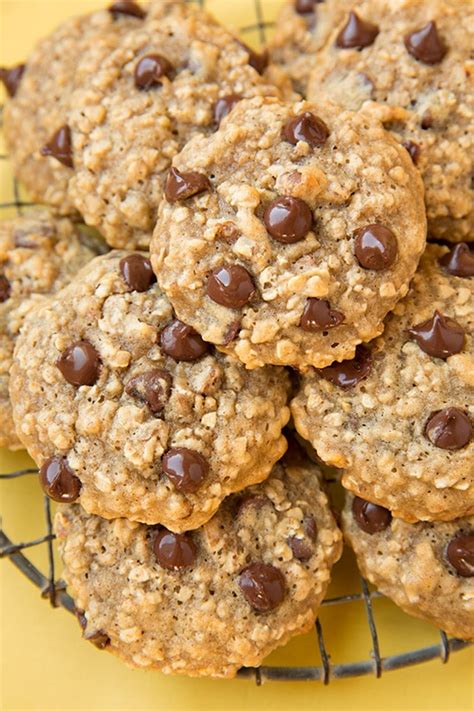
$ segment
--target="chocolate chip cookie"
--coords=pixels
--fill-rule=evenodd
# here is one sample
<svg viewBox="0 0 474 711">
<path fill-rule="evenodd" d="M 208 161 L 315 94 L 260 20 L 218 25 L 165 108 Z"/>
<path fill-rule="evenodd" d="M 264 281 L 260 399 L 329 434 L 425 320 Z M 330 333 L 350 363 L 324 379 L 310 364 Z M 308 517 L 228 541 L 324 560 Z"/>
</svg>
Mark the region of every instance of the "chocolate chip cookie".
<svg viewBox="0 0 474 711">
<path fill-rule="evenodd" d="M 210 521 L 192 533 L 176 534 L 162 527 L 149 527 L 122 519 L 111 521 L 88 515 L 77 505 L 61 507 L 56 517 L 55 528 L 64 565 L 64 574 L 78 609 L 84 637 L 100 648 L 117 654 L 131 666 L 197 676 L 232 677 L 241 666 L 258 666 L 266 655 L 295 635 L 310 630 L 330 579 L 331 567 L 341 554 L 341 537 L 320 484 L 318 467 L 306 460 L 278 463 L 267 481 L 227 498 Z"/>
<path fill-rule="evenodd" d="M 161 523 L 176 531 L 193 529 L 209 519 L 226 495 L 264 479 L 285 450 L 287 442 L 280 432 L 290 416 L 286 403 L 290 386 L 285 371 L 271 367 L 249 374 L 237 361 L 214 351 L 194 330 L 175 318 L 169 300 L 161 293 L 146 255 L 114 251 L 91 262 L 65 290 L 29 318 L 17 343 L 11 377 L 11 392 L 18 435 L 41 468 L 40 481 L 47 494 L 57 501 L 79 501 L 86 511 L 108 518 L 121 516 L 151 524 Z"/>
<path fill-rule="evenodd" d="M 79 228 L 65 218 L 54 218 L 47 210 L 36 210 L 22 217 L 0 222 L 0 446 L 18 450 L 22 446 L 15 432 L 8 391 L 10 370 L 15 342 L 27 314 L 50 295 L 67 285 L 75 275 L 96 254 L 85 244 Z"/>
<path fill-rule="evenodd" d="M 356 497 L 348 496 L 342 518 L 345 536 L 354 550 L 361 572 L 385 595 L 389 597 L 407 613 L 428 621 L 455 637 L 470 639 L 474 637 L 474 517 L 467 517 L 449 522 L 419 522 L 411 524 L 392 517 L 391 513 L 386 509 Z"/>
<path fill-rule="evenodd" d="M 312 443 L 320 457 L 326 462 L 345 469 L 342 479 L 344 486 L 363 498 L 386 507 L 409 523 L 416 520 L 449 520 L 474 514 L 474 257 L 466 244 L 457 244 L 451 248 L 429 245 L 407 296 L 387 319 L 384 334 L 367 346 L 359 346 L 355 359 L 312 372 L 303 379 L 300 391 L 291 405 L 298 433 Z"/>
<path fill-rule="evenodd" d="M 474 196 L 472 188 L 474 153 L 474 97 L 472 48 L 474 44 L 474 5 L 469 1 L 429 0 L 366 0 L 354 7 L 334 30 L 317 59 L 308 84 L 308 99 L 316 103 L 330 99 L 348 109 L 363 110 L 376 115 L 403 145 L 421 172 L 424 180 L 429 231 L 433 237 L 455 242 L 472 240 L 474 233 Z"/>
<path fill-rule="evenodd" d="M 152 243 L 152 260 L 161 285 L 180 317 L 221 350 L 235 355 L 251 369 L 267 363 L 297 366 L 325 366 L 353 355 L 357 344 L 381 333 L 384 315 L 405 295 L 425 243 L 425 222 L 421 181 L 405 150 L 377 122 L 326 104 L 284 104 L 277 99 L 258 98 L 238 104 L 213 136 L 193 138 L 173 162 Z"/>
</svg>

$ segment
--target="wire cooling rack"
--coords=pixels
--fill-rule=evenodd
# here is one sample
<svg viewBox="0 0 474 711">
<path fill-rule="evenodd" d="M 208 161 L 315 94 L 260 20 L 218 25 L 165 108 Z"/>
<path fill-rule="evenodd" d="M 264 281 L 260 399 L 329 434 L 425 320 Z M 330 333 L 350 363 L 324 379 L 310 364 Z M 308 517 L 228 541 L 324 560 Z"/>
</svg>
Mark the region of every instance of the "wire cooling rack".
<svg viewBox="0 0 474 711">
<path fill-rule="evenodd" d="M 384 632 L 377 626 L 372 601 L 383 596 L 379 592 L 370 589 L 365 579 L 360 576 L 360 592 L 324 599 L 322 607 L 357 604 L 364 609 L 371 641 L 371 649 L 367 660 L 333 664 L 330 652 L 325 643 L 325 637 L 321 620 L 317 619 L 315 625 L 315 641 L 321 663 L 314 666 L 262 666 L 258 668 L 242 668 L 238 673 L 238 677 L 252 679 L 259 685 L 266 681 L 322 681 L 325 685 L 334 679 L 372 675 L 380 679 L 383 673 L 437 659 L 446 664 L 452 653 L 470 646 L 469 642 L 447 636 L 445 632 L 441 631 L 439 643 L 383 657 L 381 639 Z M 6 558 L 39 589 L 42 597 L 48 600 L 52 607 L 61 608 L 75 615 L 74 602 L 66 591 L 64 582 L 56 576 L 53 544 L 55 537 L 53 532 L 50 500 L 45 495 L 44 502 L 45 535 L 37 539 L 19 543 L 12 541 L 0 525 L 0 558 Z M 265 7 L 267 3 L 275 5 L 274 0 L 253 0 L 253 21 L 240 28 L 242 38 L 255 36 L 261 47 L 265 44 L 268 30 L 274 24 L 265 20 Z M 13 207 L 20 216 L 24 209 L 34 204 L 20 198 L 20 189 L 16 179 L 12 176 L 12 200 L 0 202 L 0 215 Z M 23 552 L 38 546 L 47 546 L 48 571 L 44 573 L 29 560 Z M 39 470 L 32 468 L 0 474 L 0 486 L 14 486 L 16 481 L 24 477 L 37 476 Z M 197 4 L 204 8 L 207 0 L 197 0 Z M 0 161 L 8 161 L 7 154 L 0 154 Z"/>
</svg>

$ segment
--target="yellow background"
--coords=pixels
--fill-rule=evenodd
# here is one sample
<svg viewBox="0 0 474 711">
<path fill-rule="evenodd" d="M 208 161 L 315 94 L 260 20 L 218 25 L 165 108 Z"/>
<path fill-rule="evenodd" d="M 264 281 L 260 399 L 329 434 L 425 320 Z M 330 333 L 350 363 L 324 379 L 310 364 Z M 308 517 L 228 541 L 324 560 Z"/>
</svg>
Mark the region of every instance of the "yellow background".
<svg viewBox="0 0 474 711">
<path fill-rule="evenodd" d="M 259 688 L 249 681 L 216 681 L 166 677 L 158 673 L 129 670 L 113 657 L 82 641 L 77 623 L 67 612 L 50 608 L 37 591 L 9 562 L 2 560 L 0 596 L 0 709 L 7 711 L 22 709 L 50 710 L 89 709 L 156 709 L 163 711 L 313 710 L 390 711 L 467 711 L 474 708 L 473 651 L 467 650 L 453 655 L 446 668 L 438 661 L 384 675 L 382 679 L 364 678 L 334 681 L 326 688 L 320 682 L 268 683 Z M 92 0 L 0 0 L 0 64 L 11 64 L 24 59 L 35 41 L 68 15 L 100 7 L 100 3 Z M 30 540 L 44 533 L 44 514 L 35 476 L 18 481 L 0 482 L 0 507 L 6 532 L 14 541 Z M 367 658 L 370 653 L 370 639 L 361 603 L 323 609 L 321 617 L 333 663 Z M 434 629 L 401 613 L 388 600 L 376 600 L 374 606 L 383 656 L 436 643 L 440 637 Z M 268 663 L 276 665 L 320 664 L 315 635 L 311 634 L 295 640 L 269 658 Z M 255 23 L 254 0 L 208 0 L 207 5 L 225 23 L 236 28 Z M 336 572 L 331 595 L 359 591 L 353 562 L 347 553 Z M 0 450 L 0 472 L 10 471 L 30 463 L 25 455 L 12 455 Z M 12 200 L 11 177 L 3 160 L 1 167 L 1 200 Z M 273 20 L 282 0 L 261 0 L 265 20 Z M 27 553 L 42 570 L 46 570 L 46 556 L 42 546 Z M 258 38 L 256 31 L 244 34 L 247 41 L 256 42 Z"/>
</svg>

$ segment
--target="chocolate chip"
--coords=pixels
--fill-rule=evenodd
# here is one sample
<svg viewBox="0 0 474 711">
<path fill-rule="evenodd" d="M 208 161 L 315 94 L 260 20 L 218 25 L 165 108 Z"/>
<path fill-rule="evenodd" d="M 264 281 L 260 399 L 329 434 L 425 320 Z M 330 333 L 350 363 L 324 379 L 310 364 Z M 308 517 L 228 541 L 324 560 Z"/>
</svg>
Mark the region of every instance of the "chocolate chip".
<svg viewBox="0 0 474 711">
<path fill-rule="evenodd" d="M 460 533 L 453 538 L 448 545 L 446 551 L 446 555 L 449 562 L 459 575 L 463 577 L 474 577 L 474 533 L 464 534 Z"/>
<path fill-rule="evenodd" d="M 287 539 L 288 544 L 290 547 L 295 558 L 303 562 L 309 560 L 312 556 L 314 551 L 312 547 L 308 542 L 303 539 L 299 538 L 295 536 L 292 536 Z"/>
<path fill-rule="evenodd" d="M 269 505 L 273 506 L 272 502 L 267 496 L 263 495 L 250 495 L 239 499 L 239 503 L 237 511 L 237 515 L 243 515 L 248 511 L 252 509 L 257 512 L 261 510 L 264 506 Z"/>
<path fill-rule="evenodd" d="M 55 501 L 65 503 L 71 503 L 77 500 L 79 496 L 81 487 L 81 482 L 69 466 L 66 457 L 55 456 L 45 461 L 39 471 L 39 477 L 40 483 L 44 491 L 49 497 Z"/>
<path fill-rule="evenodd" d="M 242 307 L 250 301 L 256 292 L 255 286 L 251 276 L 245 268 L 237 264 L 224 265 L 214 270 L 210 275 L 207 284 L 207 295 L 215 302 L 223 306 L 230 308 L 237 309 Z"/>
<path fill-rule="evenodd" d="M 191 362 L 200 358 L 209 351 L 210 347 L 193 328 L 176 319 L 163 329 L 160 336 L 160 345 L 165 354 L 177 361 Z"/>
<path fill-rule="evenodd" d="M 8 300 L 10 296 L 11 292 L 11 286 L 9 281 L 4 275 L 0 275 L 0 304 Z"/>
<path fill-rule="evenodd" d="M 407 150 L 411 158 L 414 165 L 417 165 L 418 163 L 421 152 L 420 146 L 414 142 L 409 140 L 402 143 L 403 147 Z"/>
<path fill-rule="evenodd" d="M 178 534 L 164 529 L 155 534 L 153 541 L 153 548 L 158 564 L 162 567 L 168 570 L 178 570 L 190 567 L 194 565 L 196 558 L 196 547 L 190 535 L 186 533 Z"/>
<path fill-rule="evenodd" d="M 379 33 L 379 27 L 362 19 L 352 10 L 344 27 L 338 35 L 336 39 L 336 46 L 340 48 L 355 48 L 360 50 L 372 44 Z"/>
<path fill-rule="evenodd" d="M 141 19 L 145 18 L 146 14 L 144 10 L 140 6 L 134 2 L 130 0 L 119 0 L 108 7 L 108 11 L 113 15 L 114 19 L 118 19 L 120 15 L 124 15 L 133 16 Z"/>
<path fill-rule="evenodd" d="M 237 103 L 241 101 L 242 96 L 238 94 L 231 94 L 226 96 L 225 96 L 218 99 L 214 106 L 214 118 L 216 126 L 218 127 L 222 121 L 231 111 Z"/>
<path fill-rule="evenodd" d="M 169 61 L 164 57 L 158 54 L 150 54 L 141 58 L 136 65 L 134 73 L 135 86 L 140 90 L 147 91 L 155 87 L 161 86 L 163 77 L 170 78 L 173 72 L 173 67 Z"/>
<path fill-rule="evenodd" d="M 257 53 L 246 44 L 238 39 L 238 44 L 247 52 L 248 56 L 248 64 L 256 70 L 259 74 L 263 74 L 269 63 L 269 55 L 267 51 L 261 53 Z"/>
<path fill-rule="evenodd" d="M 317 525 L 312 515 L 306 515 L 303 520 L 303 524 L 306 535 L 310 538 L 310 540 L 314 542 L 317 537 Z"/>
<path fill-rule="evenodd" d="M 248 603 L 258 612 L 267 612 L 272 610 L 279 606 L 285 597 L 286 590 L 285 579 L 280 570 L 271 565 L 260 563 L 253 563 L 241 571 L 238 581 L 241 590 Z"/>
<path fill-rule="evenodd" d="M 25 64 L 19 64 L 10 68 L 0 67 L 0 79 L 3 83 L 9 96 L 14 97 L 17 91 L 26 66 Z"/>
<path fill-rule="evenodd" d="M 56 364 L 66 381 L 75 386 L 91 386 L 95 384 L 99 376 L 101 362 L 98 352 L 90 342 L 82 340 L 75 343 L 65 350 L 57 361 Z"/>
<path fill-rule="evenodd" d="M 447 273 L 459 277 L 470 277 L 474 276 L 474 252 L 470 250 L 469 246 L 465 243 L 460 243 L 455 245 L 451 248 L 450 252 L 444 255 L 439 259 L 439 263 Z"/>
<path fill-rule="evenodd" d="M 284 140 L 295 146 L 300 140 L 307 143 L 313 147 L 318 147 L 323 145 L 326 141 L 330 133 L 328 128 L 322 119 L 310 112 L 305 112 L 298 115 L 286 123 L 282 130 L 282 136 Z"/>
<path fill-rule="evenodd" d="M 177 490 L 184 493 L 194 493 L 198 491 L 202 484 L 209 470 L 209 466 L 207 460 L 197 451 L 182 447 L 177 447 L 169 450 L 165 453 L 162 459 L 162 467 L 163 471 L 172 482 Z"/>
<path fill-rule="evenodd" d="M 310 297 L 307 301 L 301 318 L 300 325 L 303 330 L 309 332 L 316 332 L 335 327 L 344 322 L 344 314 L 336 310 L 332 309 L 328 301 L 316 298 Z"/>
<path fill-rule="evenodd" d="M 316 8 L 316 4 L 323 2 L 325 0 L 294 0 L 294 8 L 297 13 L 303 15 L 311 14 L 315 12 Z"/>
<path fill-rule="evenodd" d="M 325 368 L 316 370 L 320 376 L 337 386 L 345 390 L 353 387 L 369 375 L 372 367 L 372 358 L 370 350 L 362 345 L 358 345 L 356 351 L 355 359 L 335 363 Z"/>
<path fill-rule="evenodd" d="M 414 58 L 426 64 L 433 65 L 441 62 L 447 52 L 447 49 L 437 30 L 436 22 L 432 21 L 422 27 L 412 32 L 404 37 L 404 43 L 407 50 Z"/>
<path fill-rule="evenodd" d="M 433 118 L 430 112 L 431 111 L 425 111 L 421 119 L 421 128 L 424 130 L 430 129 L 433 125 Z"/>
<path fill-rule="evenodd" d="M 386 529 L 390 526 L 392 518 L 391 512 L 387 509 L 381 506 L 369 502 L 359 497 L 355 497 L 352 504 L 352 512 L 355 520 L 360 529 L 369 534 L 377 533 Z"/>
<path fill-rule="evenodd" d="M 472 437 L 473 429 L 470 419 L 463 411 L 455 407 L 450 407 L 431 414 L 425 426 L 425 435 L 430 442 L 435 446 L 443 449 L 452 450 L 457 450 L 461 449 L 467 445 Z"/>
<path fill-rule="evenodd" d="M 47 157 L 49 156 L 54 158 L 67 167 L 73 168 L 74 164 L 72 154 L 72 145 L 71 132 L 68 125 L 64 125 L 57 130 L 50 139 L 41 149 L 41 155 Z"/>
<path fill-rule="evenodd" d="M 172 203 L 179 201 L 183 201 L 189 198 L 211 189 L 211 184 L 205 175 L 197 172 L 188 172 L 182 173 L 176 168 L 171 168 L 168 175 L 165 188 L 165 196 L 168 202 Z"/>
<path fill-rule="evenodd" d="M 393 232 L 381 224 L 374 223 L 366 226 L 355 231 L 355 255 L 361 267 L 365 269 L 379 271 L 386 270 L 392 266 L 395 261 L 398 250 L 397 240 Z"/>
<path fill-rule="evenodd" d="M 162 413 L 168 401 L 170 395 L 172 382 L 172 376 L 168 371 L 157 368 L 144 373 L 131 379 L 125 386 L 125 392 L 130 396 L 146 403 L 153 414 L 157 415 Z"/>
<path fill-rule="evenodd" d="M 311 210 L 307 204 L 301 199 L 288 196 L 275 198 L 267 207 L 264 214 L 264 222 L 267 229 L 271 236 L 278 241 L 285 244 L 289 244 L 297 242 L 306 237 L 312 227 L 313 221 L 313 215 Z"/>
<path fill-rule="evenodd" d="M 131 254 L 121 260 L 119 266 L 123 279 L 132 291 L 145 292 L 156 282 L 156 277 L 153 272 L 150 260 L 144 256 L 139 254 Z"/>
<path fill-rule="evenodd" d="M 452 355 L 458 353 L 463 349 L 465 341 L 465 331 L 456 321 L 442 314 L 438 311 L 435 311 L 433 317 L 409 329 L 408 332 L 424 352 L 433 357 L 445 359 Z"/>
<path fill-rule="evenodd" d="M 225 333 L 222 345 L 228 345 L 237 338 L 241 328 L 241 320 L 236 320 L 230 324 Z"/>
<path fill-rule="evenodd" d="M 110 639 L 106 633 L 101 630 L 96 631 L 88 633 L 84 633 L 86 629 L 87 625 L 87 619 L 84 611 L 76 608 L 74 612 L 83 631 L 83 637 L 88 641 L 101 650 L 105 649 L 110 643 Z"/>
</svg>

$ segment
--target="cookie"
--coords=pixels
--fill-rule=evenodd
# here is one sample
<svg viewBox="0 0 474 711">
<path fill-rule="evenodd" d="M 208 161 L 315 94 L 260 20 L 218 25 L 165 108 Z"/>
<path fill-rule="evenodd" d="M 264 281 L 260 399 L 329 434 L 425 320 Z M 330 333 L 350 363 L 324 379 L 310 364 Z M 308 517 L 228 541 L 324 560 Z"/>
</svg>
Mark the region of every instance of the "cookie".
<svg viewBox="0 0 474 711">
<path fill-rule="evenodd" d="M 258 666 L 266 655 L 293 636 L 310 630 L 328 585 L 332 566 L 341 555 L 341 537 L 319 480 L 319 469 L 308 461 L 278 463 L 267 481 L 226 499 L 210 522 L 190 533 L 176 535 L 164 528 L 148 527 L 122 519 L 111 521 L 88 515 L 77 505 L 61 507 L 56 517 L 55 526 L 64 567 L 64 574 L 78 609 L 84 637 L 99 647 L 117 655 L 131 666 L 194 676 L 232 677 L 241 666 Z"/>
<path fill-rule="evenodd" d="M 35 201 L 49 204 L 62 214 L 74 213 L 74 207 L 69 195 L 68 186 L 73 173 L 73 160 L 71 154 L 71 136 L 67 125 L 70 97 L 74 87 L 89 74 L 97 71 L 103 59 L 127 31 L 144 22 L 139 17 L 105 9 L 95 13 L 70 19 L 62 24 L 51 34 L 39 42 L 26 64 L 3 70 L 1 77 L 11 98 L 6 104 L 4 115 L 4 130 L 6 143 L 15 174 L 25 185 L 31 198 Z M 87 51 L 93 47 L 93 52 Z"/>
<path fill-rule="evenodd" d="M 8 392 L 10 371 L 15 343 L 23 323 L 28 313 L 44 301 L 46 297 L 63 288 L 87 262 L 95 256 L 94 251 L 86 245 L 79 228 L 66 218 L 56 218 L 46 210 L 37 210 L 20 217 L 0 222 L 0 446 L 18 450 L 22 446 L 16 434 L 12 416 L 10 400 Z"/>
<path fill-rule="evenodd" d="M 342 518 L 344 534 L 355 552 L 360 570 L 366 578 L 407 613 L 428 621 L 451 635 L 464 639 L 474 639 L 474 517 L 467 517 L 449 522 L 427 522 L 407 523 L 392 517 L 390 511 L 359 498 L 348 496 Z"/>
<path fill-rule="evenodd" d="M 421 181 L 405 150 L 378 123 L 327 104 L 283 103 L 276 99 L 257 98 L 238 104 L 213 136 L 193 138 L 173 162 L 152 243 L 152 260 L 161 285 L 181 319 L 193 326 L 206 340 L 237 356 L 249 369 L 268 363 L 304 368 L 309 365 L 321 367 L 353 355 L 357 344 L 381 333 L 384 315 L 405 295 L 425 243 L 425 222 Z"/>
<path fill-rule="evenodd" d="M 429 231 L 433 237 L 455 242 L 472 240 L 474 233 L 474 197 L 471 181 L 474 158 L 474 63 L 471 55 L 474 42 L 474 5 L 469 1 L 429 0 L 365 0 L 349 13 L 334 31 L 318 58 L 308 84 L 308 99 L 316 103 L 330 99 L 347 109 L 362 109 L 377 116 L 404 146 L 421 172 L 424 180 Z"/>
<path fill-rule="evenodd" d="M 344 469 L 342 481 L 345 487 L 367 500 L 382 505 L 409 522 L 416 520 L 450 520 L 474 513 L 474 255 L 464 243 L 451 248 L 429 245 L 407 296 L 387 319 L 384 334 L 367 346 L 360 346 L 355 359 L 310 373 L 302 381 L 300 391 L 291 405 L 298 433 L 312 443 L 320 457 L 328 463 Z"/>
<path fill-rule="evenodd" d="M 290 416 L 286 404 L 290 385 L 285 371 L 271 367 L 249 374 L 237 361 L 214 351 L 193 329 L 174 318 L 171 305 L 157 285 L 149 261 L 142 253 L 112 252 L 91 262 L 65 290 L 29 318 L 17 343 L 11 378 L 11 390 L 18 435 L 41 468 L 40 479 L 45 490 L 53 499 L 67 502 L 78 501 L 86 511 L 108 518 L 124 517 L 150 524 L 162 523 L 175 532 L 195 528 L 208 520 L 226 495 L 266 478 L 287 446 L 281 431 Z"/>
</svg>

